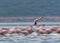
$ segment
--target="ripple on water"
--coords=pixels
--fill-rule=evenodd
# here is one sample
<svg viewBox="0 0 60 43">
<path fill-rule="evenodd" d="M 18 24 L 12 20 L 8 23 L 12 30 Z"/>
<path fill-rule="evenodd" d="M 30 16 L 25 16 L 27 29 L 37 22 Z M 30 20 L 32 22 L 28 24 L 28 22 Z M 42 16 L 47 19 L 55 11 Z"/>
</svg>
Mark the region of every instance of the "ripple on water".
<svg viewBox="0 0 60 43">
<path fill-rule="evenodd" d="M 59 43 L 60 41 L 60 35 L 47 35 L 43 36 L 45 35 L 41 36 L 43 35 L 39 36 L 29 35 L 31 36 L 11 36 L 3 37 L 5 36 L 1 37 L 0 38 L 0 42 L 3 43 L 38 43 L 36 42 L 41 43 Z"/>
</svg>

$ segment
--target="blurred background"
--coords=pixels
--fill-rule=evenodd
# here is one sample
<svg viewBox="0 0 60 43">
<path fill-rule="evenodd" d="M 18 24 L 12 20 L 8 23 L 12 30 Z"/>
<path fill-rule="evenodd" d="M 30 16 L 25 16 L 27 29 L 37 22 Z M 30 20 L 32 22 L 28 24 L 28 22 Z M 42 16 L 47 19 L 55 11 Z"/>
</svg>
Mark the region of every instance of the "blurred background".
<svg viewBox="0 0 60 43">
<path fill-rule="evenodd" d="M 21 16 L 25 17 L 26 16 L 60 16 L 60 0 L 0 0 L 0 16 L 6 17 L 7 16 L 12 17 L 15 16 L 13 17 Z"/>
</svg>

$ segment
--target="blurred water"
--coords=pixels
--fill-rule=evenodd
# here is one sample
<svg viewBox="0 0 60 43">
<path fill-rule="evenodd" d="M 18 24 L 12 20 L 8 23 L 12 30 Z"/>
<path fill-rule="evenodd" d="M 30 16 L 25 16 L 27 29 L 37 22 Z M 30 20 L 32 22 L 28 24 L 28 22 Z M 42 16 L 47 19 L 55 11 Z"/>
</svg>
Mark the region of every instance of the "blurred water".
<svg viewBox="0 0 60 43">
<path fill-rule="evenodd" d="M 60 16 L 60 0 L 0 0 L 0 16 Z"/>
<path fill-rule="evenodd" d="M 35 35 L 32 35 L 28 36 L 18 36 L 6 37 L 0 37 L 0 43 L 60 43 L 60 36 L 58 35 L 53 35 L 41 36 L 35 36 L 37 35 L 33 36 Z"/>
<path fill-rule="evenodd" d="M 31 25 L 33 27 L 37 27 L 33 25 L 35 24 L 32 22 L 15 22 L 13 23 L 0 23 L 0 28 L 3 27 L 7 27 L 5 28 L 10 27 L 22 27 L 20 28 L 24 27 L 27 27 Z M 59 27 L 60 26 L 60 22 L 41 22 L 37 24 L 39 25 L 43 25 L 44 23 L 45 27 Z"/>
</svg>

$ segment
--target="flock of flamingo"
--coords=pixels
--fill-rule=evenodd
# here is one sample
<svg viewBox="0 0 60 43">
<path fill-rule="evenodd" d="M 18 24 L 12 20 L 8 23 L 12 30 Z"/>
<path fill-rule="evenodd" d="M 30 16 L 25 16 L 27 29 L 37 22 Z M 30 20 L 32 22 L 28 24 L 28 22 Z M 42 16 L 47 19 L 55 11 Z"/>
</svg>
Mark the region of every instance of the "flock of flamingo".
<svg viewBox="0 0 60 43">
<path fill-rule="evenodd" d="M 3 36 L 8 34 L 12 35 L 10 34 L 21 34 L 28 35 L 33 33 L 34 32 L 38 34 L 36 35 L 46 34 L 50 34 L 56 32 L 54 33 L 60 34 L 60 27 L 56 27 L 45 29 L 45 25 L 44 24 L 40 26 L 37 25 L 38 21 L 42 19 L 44 17 L 40 17 L 36 19 L 35 18 L 34 25 L 37 27 L 34 29 L 33 30 L 32 26 L 27 27 L 22 29 L 14 27 L 15 28 L 0 28 L 0 35 L 4 35 Z"/>
</svg>

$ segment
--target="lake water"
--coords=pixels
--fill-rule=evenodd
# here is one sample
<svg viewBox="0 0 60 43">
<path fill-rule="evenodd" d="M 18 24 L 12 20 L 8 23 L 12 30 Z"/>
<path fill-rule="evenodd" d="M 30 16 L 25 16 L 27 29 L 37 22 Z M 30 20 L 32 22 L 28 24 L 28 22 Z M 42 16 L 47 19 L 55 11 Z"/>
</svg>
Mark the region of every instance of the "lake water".
<svg viewBox="0 0 60 43">
<path fill-rule="evenodd" d="M 3 17 L 10 16 L 60 16 L 60 0 L 0 0 L 0 16 L 5 16 Z"/>
<path fill-rule="evenodd" d="M 7 37 L 0 37 L 0 43 L 60 43 L 60 36 L 58 35 L 54 35 L 42 36 L 31 35 L 29 36 L 19 36 Z"/>
</svg>

